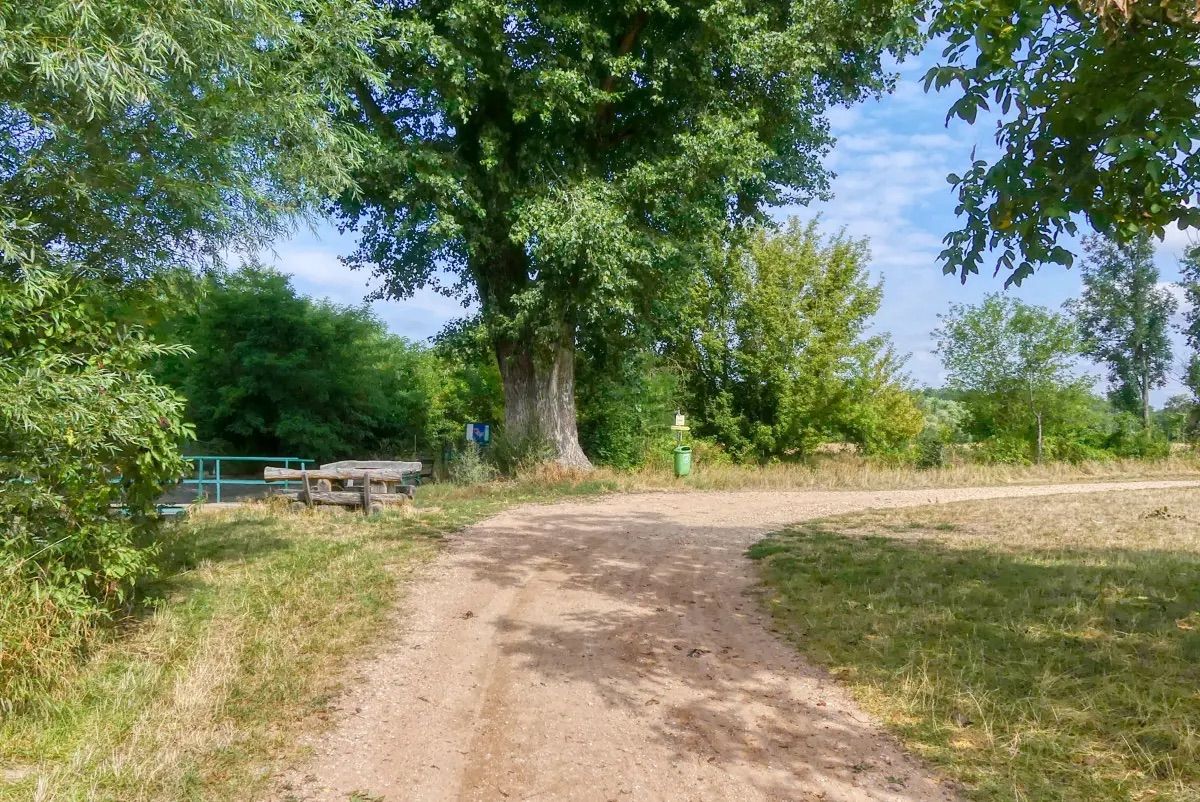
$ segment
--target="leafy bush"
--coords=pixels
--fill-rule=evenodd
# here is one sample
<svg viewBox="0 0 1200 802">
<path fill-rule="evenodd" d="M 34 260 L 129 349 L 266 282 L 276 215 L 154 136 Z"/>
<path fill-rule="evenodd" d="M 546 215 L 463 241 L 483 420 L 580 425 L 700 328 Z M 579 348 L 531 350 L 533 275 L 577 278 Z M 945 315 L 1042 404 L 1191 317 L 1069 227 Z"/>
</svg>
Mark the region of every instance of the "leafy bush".
<svg viewBox="0 0 1200 802">
<path fill-rule="evenodd" d="M 1116 457 L 1112 452 L 1091 444 L 1082 435 L 1074 437 L 1051 436 L 1044 439 L 1044 456 L 1045 460 L 1074 463 L 1110 461 Z"/>
<path fill-rule="evenodd" d="M 914 462 L 917 467 L 926 469 L 943 467 L 946 462 L 946 452 L 948 444 L 944 431 L 939 428 L 926 426 L 918 436 L 915 443 L 915 453 Z"/>
<path fill-rule="evenodd" d="M 1119 457 L 1155 459 L 1165 458 L 1170 452 L 1170 443 L 1162 432 L 1150 427 L 1145 427 L 1136 415 L 1126 412 L 1121 412 L 1114 416 L 1113 428 L 1105 443 L 1107 450 Z"/>
<path fill-rule="evenodd" d="M 580 442 L 592 462 L 624 470 L 642 467 L 647 456 L 662 441 L 669 438 L 669 427 L 679 404 L 678 378 L 675 373 L 658 365 L 652 354 L 641 352 L 605 363 L 602 357 L 589 354 L 580 359 L 577 371 L 577 394 Z"/>
<path fill-rule="evenodd" d="M 492 358 L 476 360 L 461 335 L 452 343 L 429 349 L 395 336 L 365 307 L 341 306 L 300 296 L 285 274 L 250 265 L 229 275 L 207 278 L 195 308 L 164 323 L 162 335 L 190 346 L 195 355 L 164 360 L 159 374 L 188 398 L 188 411 L 205 449 L 227 454 L 286 454 L 325 460 L 337 458 L 392 457 L 440 452 L 442 444 L 456 440 L 469 420 L 494 420 L 499 398 L 499 377 Z"/>
<path fill-rule="evenodd" d="M 20 599 L 55 621 L 60 614 L 76 621 L 89 621 L 127 600 L 137 580 L 151 571 L 150 549 L 142 545 L 142 534 L 156 523 L 153 504 L 166 484 L 176 479 L 184 469 L 177 443 L 192 432 L 181 422 L 183 403 L 171 390 L 157 383 L 143 367 L 148 360 L 179 352 L 179 348 L 154 344 L 139 327 L 119 323 L 112 315 L 110 295 L 76 279 L 40 273 L 0 279 L 0 347 L 6 356 L 0 363 L 0 519 L 5 523 L 0 549 L 0 582 L 21 585 L 24 595 L 5 606 L 5 641 L 17 640 L 8 627 L 22 620 Z M 13 700 L 12 666 L 0 661 L 0 699 Z"/>
<path fill-rule="evenodd" d="M 483 484 L 495 480 L 498 476 L 498 469 L 485 459 L 481 448 L 475 442 L 468 442 L 452 459 L 449 466 L 449 474 L 452 482 L 461 485 L 472 485 Z"/>
<path fill-rule="evenodd" d="M 714 438 L 694 437 L 687 440 L 686 444 L 692 448 L 693 467 L 725 466 L 734 464 L 736 460 L 729 454 L 721 443 Z M 651 469 L 665 471 L 673 470 L 673 450 L 677 444 L 675 437 L 667 431 L 662 437 L 648 444 L 646 453 L 642 461 L 643 466 Z"/>
</svg>

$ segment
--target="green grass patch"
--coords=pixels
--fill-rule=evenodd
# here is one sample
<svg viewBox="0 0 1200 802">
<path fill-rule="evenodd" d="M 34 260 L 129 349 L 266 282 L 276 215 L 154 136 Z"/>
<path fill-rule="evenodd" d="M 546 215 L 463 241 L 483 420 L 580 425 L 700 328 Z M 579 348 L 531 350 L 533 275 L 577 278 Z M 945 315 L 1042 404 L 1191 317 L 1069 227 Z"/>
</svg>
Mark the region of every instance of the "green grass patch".
<svg viewBox="0 0 1200 802">
<path fill-rule="evenodd" d="M 160 577 L 143 590 L 141 609 L 119 625 L 91 633 L 88 656 L 54 657 L 64 668 L 60 680 L 30 703 L 0 719 L 0 800 L 162 802 L 166 800 L 251 800 L 267 794 L 274 769 L 295 754 L 298 734 L 320 727 L 348 665 L 368 653 L 367 646 L 382 635 L 407 576 L 437 552 L 437 538 L 516 503 L 603 492 L 611 486 L 603 482 L 566 480 L 556 483 L 505 483 L 480 488 L 430 487 L 421 490 L 414 510 L 371 516 L 319 510 L 294 514 L 257 506 L 229 512 L 203 513 L 163 530 Z M 0 619 L 0 636 L 19 635 Z"/>
<path fill-rule="evenodd" d="M 1090 510 L 1077 502 L 1011 500 L 833 519 L 780 532 L 750 549 L 769 588 L 768 603 L 799 649 L 847 684 L 866 708 L 886 722 L 909 746 L 963 784 L 979 800 L 1200 800 L 1200 537 L 1195 523 L 1183 517 L 1159 522 L 1155 536 L 1135 537 L 1142 530 L 1155 530 L 1154 513 L 1165 493 L 1148 498 L 1124 492 L 1092 500 Z M 1196 491 L 1178 491 L 1170 508 L 1195 508 Z M 1086 534 L 1093 522 L 1108 528 L 1101 537 Z"/>
<path fill-rule="evenodd" d="M 769 589 L 768 603 L 800 651 L 826 667 L 913 749 L 963 784 L 968 795 L 985 800 L 1195 800 L 1200 797 L 1200 557 L 1195 526 L 1178 520 L 1175 547 L 1083 546 L 993 529 L 987 504 L 965 505 L 964 522 L 949 521 L 947 507 L 822 521 L 776 534 L 751 549 Z M 1054 499 L 1039 503 L 1038 515 L 1054 530 Z M 1027 501 L 990 502 L 1012 508 Z M 970 536 L 946 535 L 967 527 Z"/>
</svg>

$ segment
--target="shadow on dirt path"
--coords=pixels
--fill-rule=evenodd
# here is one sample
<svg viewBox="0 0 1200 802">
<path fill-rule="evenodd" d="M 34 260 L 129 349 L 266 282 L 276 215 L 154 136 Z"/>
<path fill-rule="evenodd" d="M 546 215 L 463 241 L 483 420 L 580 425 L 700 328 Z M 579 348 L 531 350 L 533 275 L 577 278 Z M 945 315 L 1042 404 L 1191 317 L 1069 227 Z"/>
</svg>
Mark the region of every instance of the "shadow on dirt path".
<svg viewBox="0 0 1200 802">
<path fill-rule="evenodd" d="M 867 718 L 838 686 L 772 633 L 755 595 L 756 579 L 744 550 L 760 536 L 796 521 L 875 507 L 911 506 L 971 499 L 1197 485 L 1186 481 L 874 492 L 737 493 L 658 493 L 513 509 L 461 533 L 425 579 L 414 585 L 397 619 L 398 637 L 359 670 L 329 733 L 313 741 L 313 760 L 282 778 L 276 798 L 345 802 L 354 791 L 393 802 L 416 800 L 951 800 L 957 795 Z"/>
</svg>

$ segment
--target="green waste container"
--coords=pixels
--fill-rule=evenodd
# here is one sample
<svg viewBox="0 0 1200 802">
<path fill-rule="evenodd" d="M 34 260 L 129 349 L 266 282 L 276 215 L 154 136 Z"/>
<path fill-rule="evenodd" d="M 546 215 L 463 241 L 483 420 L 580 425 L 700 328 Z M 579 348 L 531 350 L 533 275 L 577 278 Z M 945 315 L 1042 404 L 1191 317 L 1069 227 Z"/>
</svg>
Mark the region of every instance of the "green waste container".
<svg viewBox="0 0 1200 802">
<path fill-rule="evenodd" d="M 674 449 L 674 469 L 676 477 L 682 477 L 687 476 L 691 473 L 692 459 L 692 450 L 690 446 L 680 445 Z"/>
</svg>

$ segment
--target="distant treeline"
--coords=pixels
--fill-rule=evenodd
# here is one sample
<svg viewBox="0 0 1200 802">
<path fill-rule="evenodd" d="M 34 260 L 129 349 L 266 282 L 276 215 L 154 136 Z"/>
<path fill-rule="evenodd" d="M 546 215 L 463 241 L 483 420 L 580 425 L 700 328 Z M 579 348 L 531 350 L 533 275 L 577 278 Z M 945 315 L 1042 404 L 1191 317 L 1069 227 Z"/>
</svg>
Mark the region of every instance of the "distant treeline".
<svg viewBox="0 0 1200 802">
<path fill-rule="evenodd" d="M 673 414 L 685 412 L 709 459 L 748 462 L 807 459 L 826 441 L 853 443 L 860 453 L 889 461 L 933 465 L 952 459 L 1010 462 L 1160 455 L 1193 432 L 1195 404 L 1190 395 L 1173 398 L 1159 411 L 1149 409 L 1148 391 L 1163 384 L 1173 364 L 1166 328 L 1176 300 L 1160 283 L 1146 243 L 1122 249 L 1093 241 L 1083 297 L 1059 313 L 994 294 L 975 306 L 953 306 L 934 335 L 950 380 L 945 388 L 917 390 L 903 371 L 904 361 L 886 337 L 867 333 L 882 298 L 882 285 L 870 279 L 868 243 L 794 222 L 779 230 L 760 229 L 715 251 L 663 315 L 657 339 L 632 345 L 613 338 L 578 343 L 576 366 L 580 440 L 592 461 L 624 469 L 637 468 L 668 452 Z M 496 360 L 479 325 L 461 320 L 428 344 L 391 335 L 366 306 L 342 306 L 301 296 L 283 273 L 253 265 L 192 281 L 182 308 L 154 330 L 159 341 L 187 346 L 161 357 L 156 373 L 187 400 L 189 420 L 196 426 L 196 449 L 228 454 L 294 454 L 316 458 L 438 456 L 461 446 L 464 423 L 503 421 L 503 394 Z M 1079 362 L 1090 355 L 1109 364 L 1111 392 L 1099 396 Z"/>
</svg>

